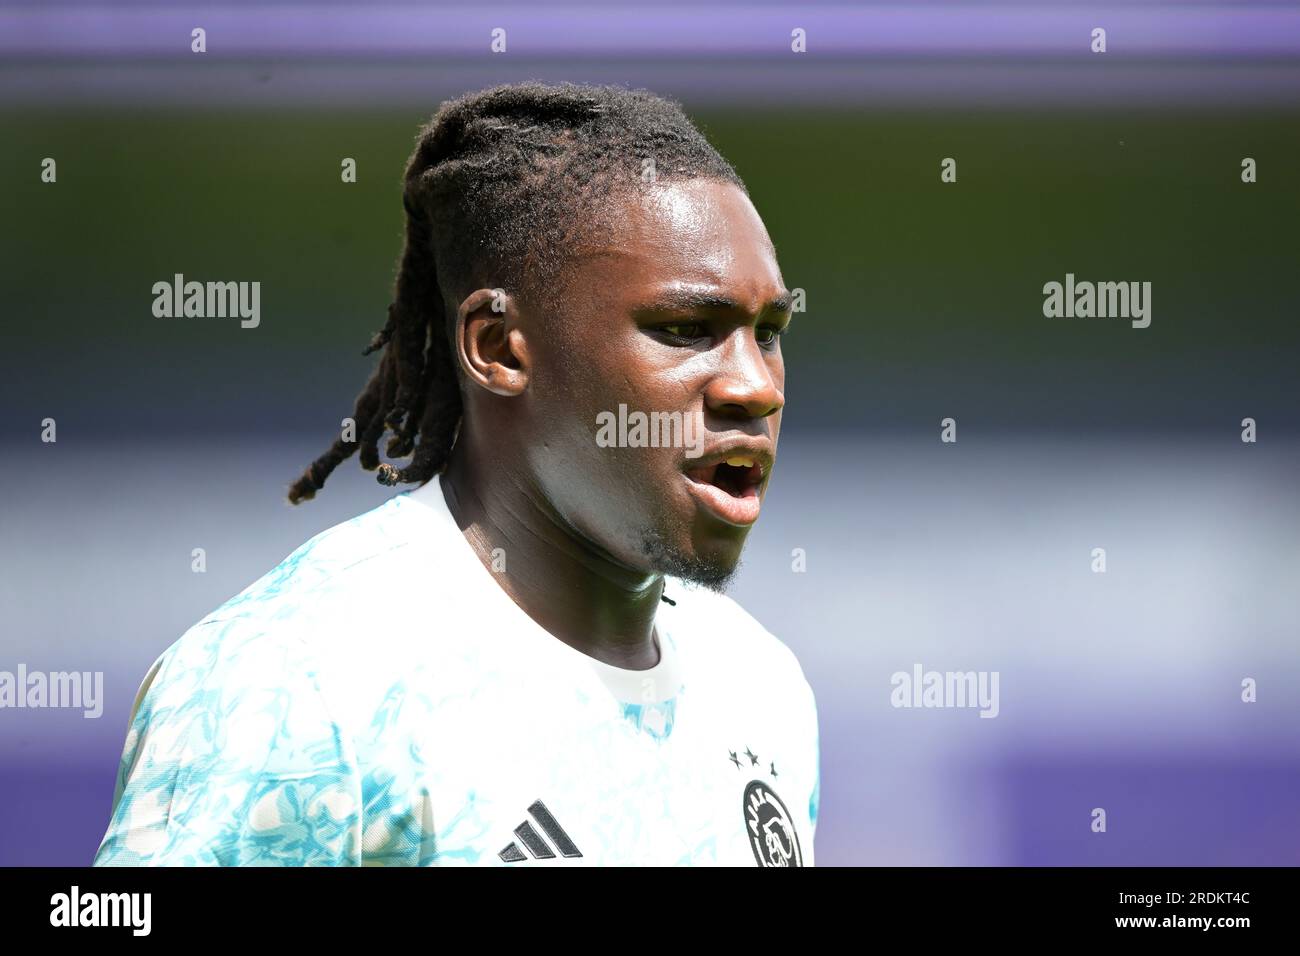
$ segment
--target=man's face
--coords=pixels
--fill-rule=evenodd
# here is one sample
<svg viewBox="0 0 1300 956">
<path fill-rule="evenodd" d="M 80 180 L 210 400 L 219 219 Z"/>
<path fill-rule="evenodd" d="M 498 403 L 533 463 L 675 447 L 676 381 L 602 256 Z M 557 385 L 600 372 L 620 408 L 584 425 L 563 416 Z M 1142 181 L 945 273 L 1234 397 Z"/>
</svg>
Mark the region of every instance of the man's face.
<svg viewBox="0 0 1300 956">
<path fill-rule="evenodd" d="M 748 197 L 736 186 L 709 178 L 657 184 L 647 193 L 623 198 L 613 229 L 592 250 L 577 257 L 565 277 L 563 305 L 541 334 L 529 336 L 531 368 L 523 409 L 529 471 L 559 515 L 597 549 L 633 570 L 678 575 L 719 589 L 736 569 L 745 539 L 757 516 L 774 460 L 783 402 L 784 370 L 777 334 L 789 323 L 789 301 L 767 232 Z"/>
</svg>

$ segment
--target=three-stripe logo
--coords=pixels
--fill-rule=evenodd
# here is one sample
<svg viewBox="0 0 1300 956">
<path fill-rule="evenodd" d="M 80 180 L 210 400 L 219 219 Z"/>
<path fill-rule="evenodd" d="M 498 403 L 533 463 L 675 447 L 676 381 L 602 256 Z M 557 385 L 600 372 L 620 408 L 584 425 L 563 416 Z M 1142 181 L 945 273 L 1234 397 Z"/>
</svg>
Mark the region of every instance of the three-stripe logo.
<svg viewBox="0 0 1300 956">
<path fill-rule="evenodd" d="M 567 858 L 582 857 L 581 853 L 570 837 L 560 826 L 544 803 L 539 798 L 528 807 L 529 813 L 554 846 L 547 842 L 528 819 L 513 830 L 517 839 L 498 852 L 504 862 L 521 862 L 529 858 L 520 848 L 520 843 L 534 859 L 552 859 L 559 855 Z"/>
</svg>

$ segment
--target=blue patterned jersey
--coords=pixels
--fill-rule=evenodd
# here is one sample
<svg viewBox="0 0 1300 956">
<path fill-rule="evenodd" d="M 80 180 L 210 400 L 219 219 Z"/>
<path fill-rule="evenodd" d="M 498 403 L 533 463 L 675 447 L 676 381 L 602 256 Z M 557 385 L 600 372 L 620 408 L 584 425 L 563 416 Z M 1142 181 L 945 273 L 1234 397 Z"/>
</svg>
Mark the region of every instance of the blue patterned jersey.
<svg viewBox="0 0 1300 956">
<path fill-rule="evenodd" d="M 814 696 L 793 653 L 728 597 L 669 578 L 655 627 L 661 660 L 651 670 L 623 670 L 596 660 L 551 636 L 512 601 L 455 525 L 436 479 L 313 537 L 257 581 L 189 629 L 151 666 L 137 696 L 122 758 L 110 823 L 95 865 L 811 865 L 819 796 L 818 729 Z"/>
</svg>

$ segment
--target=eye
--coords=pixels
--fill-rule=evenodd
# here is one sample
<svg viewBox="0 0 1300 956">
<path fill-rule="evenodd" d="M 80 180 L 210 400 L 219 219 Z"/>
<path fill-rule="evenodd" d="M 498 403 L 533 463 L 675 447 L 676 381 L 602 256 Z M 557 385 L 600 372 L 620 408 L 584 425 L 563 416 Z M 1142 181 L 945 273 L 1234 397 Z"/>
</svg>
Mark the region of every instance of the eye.
<svg viewBox="0 0 1300 956">
<path fill-rule="evenodd" d="M 697 322 L 686 322 L 659 326 L 656 330 L 668 338 L 683 342 L 692 342 L 705 336 L 704 324 Z"/>
<path fill-rule="evenodd" d="M 761 347 L 770 347 L 775 346 L 778 342 L 780 337 L 785 335 L 788 329 L 771 326 L 760 326 L 756 331 L 756 340 Z"/>
</svg>

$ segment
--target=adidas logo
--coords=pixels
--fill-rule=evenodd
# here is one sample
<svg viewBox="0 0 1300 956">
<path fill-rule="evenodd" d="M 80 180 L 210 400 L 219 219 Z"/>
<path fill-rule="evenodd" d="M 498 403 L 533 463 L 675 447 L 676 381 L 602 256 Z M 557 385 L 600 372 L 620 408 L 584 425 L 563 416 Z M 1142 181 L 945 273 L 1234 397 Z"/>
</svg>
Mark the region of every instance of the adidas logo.
<svg viewBox="0 0 1300 956">
<path fill-rule="evenodd" d="M 566 858 L 581 857 L 581 853 L 567 834 L 539 798 L 528 807 L 528 812 L 553 844 L 554 849 L 527 819 L 513 830 L 518 840 L 509 844 L 498 853 L 504 862 L 522 862 L 529 858 L 520 848 L 520 843 L 534 859 L 553 859 L 558 854 Z"/>
</svg>

